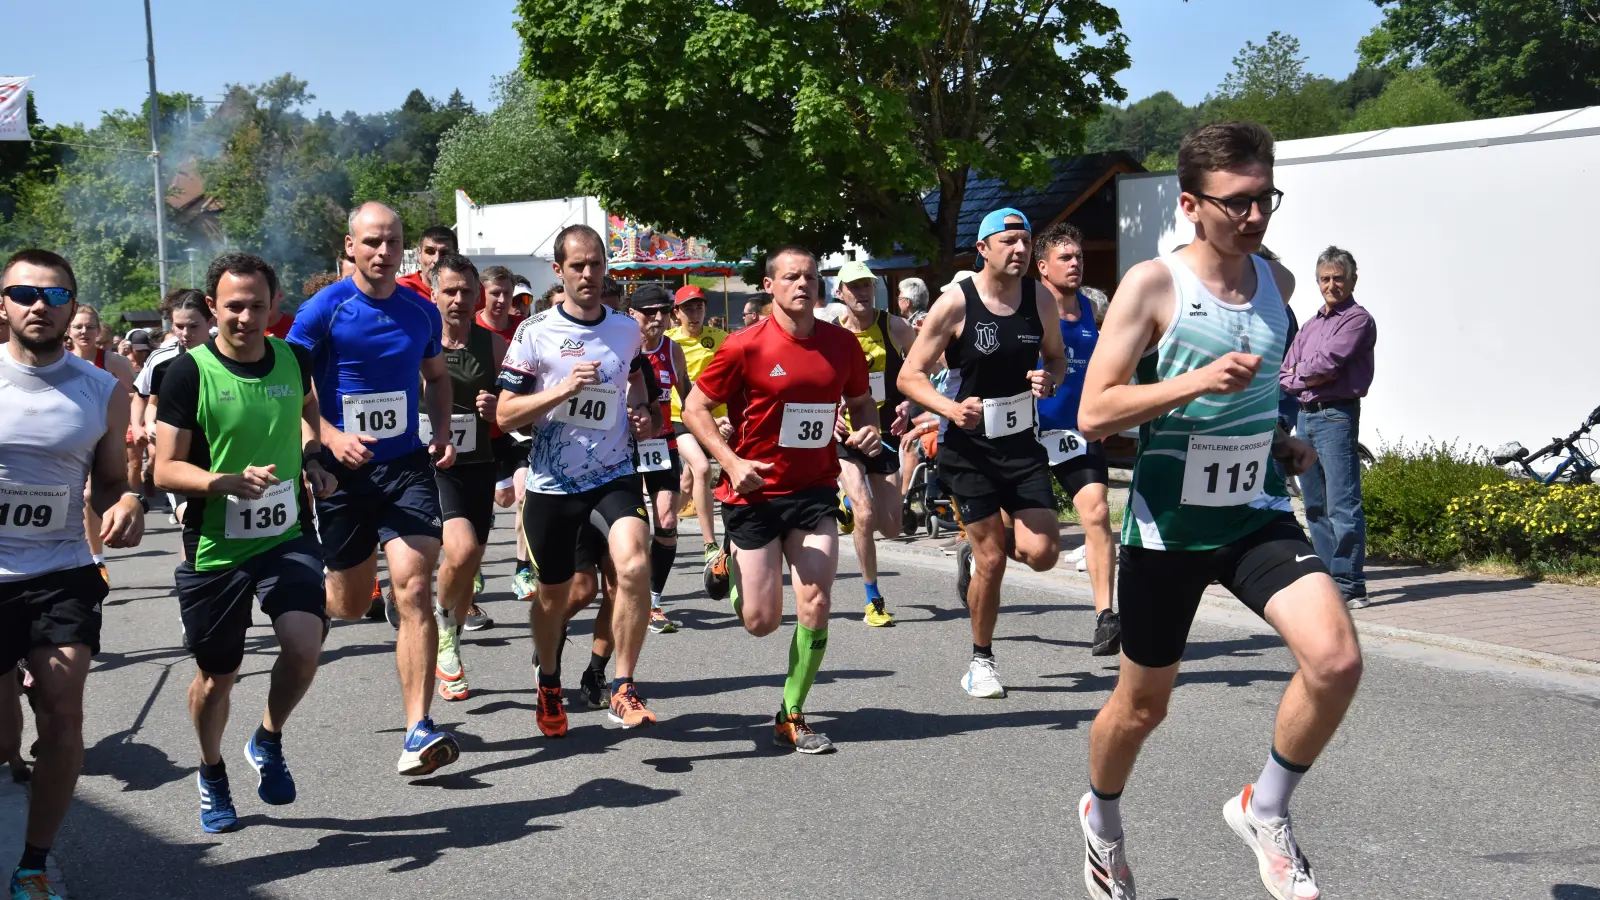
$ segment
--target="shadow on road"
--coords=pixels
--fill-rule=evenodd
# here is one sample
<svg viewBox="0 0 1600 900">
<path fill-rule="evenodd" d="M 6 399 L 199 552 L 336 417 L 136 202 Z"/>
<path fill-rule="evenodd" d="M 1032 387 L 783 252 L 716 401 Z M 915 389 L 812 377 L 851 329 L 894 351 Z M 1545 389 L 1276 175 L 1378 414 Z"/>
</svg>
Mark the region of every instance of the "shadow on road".
<svg viewBox="0 0 1600 900">
<path fill-rule="evenodd" d="M 1551 888 L 1551 900 L 1600 900 L 1600 889 L 1592 886 L 1573 884 L 1558 884 Z"/>
</svg>

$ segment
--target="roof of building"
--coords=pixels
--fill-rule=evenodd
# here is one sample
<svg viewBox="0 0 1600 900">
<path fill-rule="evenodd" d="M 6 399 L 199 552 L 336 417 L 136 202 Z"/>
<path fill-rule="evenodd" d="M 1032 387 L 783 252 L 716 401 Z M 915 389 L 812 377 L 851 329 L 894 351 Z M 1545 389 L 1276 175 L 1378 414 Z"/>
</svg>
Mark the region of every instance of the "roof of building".
<svg viewBox="0 0 1600 900">
<path fill-rule="evenodd" d="M 1022 211 L 1036 230 L 1041 230 L 1115 172 L 1143 172 L 1145 168 L 1123 150 L 1057 159 L 1052 164 L 1054 174 L 1050 182 L 1042 188 L 1016 188 L 997 178 L 986 178 L 975 172 L 968 182 L 957 227 L 956 244 L 957 248 L 970 248 L 976 243 L 979 223 L 988 211 L 1010 206 Z M 940 192 L 936 189 L 923 202 L 931 218 L 937 212 Z"/>
<path fill-rule="evenodd" d="M 1430 149 L 1441 149 L 1464 144 L 1492 144 L 1579 136 L 1600 133 L 1600 105 L 1579 109 L 1343 134 L 1284 141 L 1277 143 L 1275 160 L 1280 164 L 1336 156 L 1383 155 Z"/>
</svg>

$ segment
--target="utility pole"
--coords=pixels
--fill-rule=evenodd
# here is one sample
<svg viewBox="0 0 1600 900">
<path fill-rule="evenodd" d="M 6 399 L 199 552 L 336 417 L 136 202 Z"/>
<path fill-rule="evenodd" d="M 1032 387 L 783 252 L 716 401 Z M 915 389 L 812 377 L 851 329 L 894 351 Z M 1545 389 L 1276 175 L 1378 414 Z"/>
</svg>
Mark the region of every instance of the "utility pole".
<svg viewBox="0 0 1600 900">
<path fill-rule="evenodd" d="M 143 0 L 147 35 L 147 57 L 150 89 L 149 106 L 151 149 L 155 186 L 155 218 L 160 294 L 165 297 L 169 289 L 167 265 L 165 226 L 165 206 L 159 137 L 159 107 L 157 90 L 152 18 L 150 0 Z"/>
</svg>

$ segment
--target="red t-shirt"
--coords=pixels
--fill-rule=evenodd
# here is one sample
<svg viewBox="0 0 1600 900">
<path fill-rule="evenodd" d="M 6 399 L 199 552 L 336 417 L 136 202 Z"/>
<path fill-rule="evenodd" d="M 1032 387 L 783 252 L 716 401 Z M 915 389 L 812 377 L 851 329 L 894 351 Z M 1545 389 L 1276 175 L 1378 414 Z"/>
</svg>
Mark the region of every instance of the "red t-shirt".
<svg viewBox="0 0 1600 900">
<path fill-rule="evenodd" d="M 833 437 L 834 415 L 821 407 L 838 405 L 844 397 L 865 395 L 870 391 L 866 358 L 856 338 L 849 330 L 817 320 L 813 336 L 801 340 L 788 333 L 771 317 L 729 336 L 694 384 L 714 402 L 726 403 L 733 436 L 729 446 L 740 458 L 774 464 L 761 490 L 747 496 L 735 492 L 725 472 L 715 492 L 722 503 L 748 504 L 813 488 L 835 486 L 840 469 Z"/>
<path fill-rule="evenodd" d="M 280 316 L 278 321 L 267 329 L 267 333 L 272 336 L 287 340 L 289 332 L 294 323 L 294 317 L 289 314 L 285 313 Z"/>
<path fill-rule="evenodd" d="M 484 311 L 480 310 L 476 317 L 477 324 L 496 333 L 509 343 L 514 339 L 516 330 L 521 323 L 522 318 L 515 315 L 508 315 L 508 326 L 504 329 L 496 329 L 486 320 Z"/>
<path fill-rule="evenodd" d="M 659 339 L 656 349 L 644 353 L 654 372 L 654 376 L 660 388 L 658 398 L 663 413 L 663 426 L 656 438 L 668 438 L 668 446 L 676 446 L 670 411 L 671 396 L 676 384 L 671 348 L 676 345 L 664 336 Z"/>
<path fill-rule="evenodd" d="M 431 300 L 431 289 L 422 276 L 421 272 L 417 271 L 398 277 L 395 282 L 417 293 L 425 299 Z"/>
</svg>

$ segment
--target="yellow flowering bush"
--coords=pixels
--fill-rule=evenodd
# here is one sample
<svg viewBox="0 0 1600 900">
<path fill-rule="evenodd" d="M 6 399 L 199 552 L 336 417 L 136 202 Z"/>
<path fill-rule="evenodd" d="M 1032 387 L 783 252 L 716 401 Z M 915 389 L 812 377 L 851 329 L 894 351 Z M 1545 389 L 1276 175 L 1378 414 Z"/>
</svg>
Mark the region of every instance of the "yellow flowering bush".
<svg viewBox="0 0 1600 900">
<path fill-rule="evenodd" d="M 1382 447 L 1375 462 L 1363 475 L 1362 492 L 1367 525 L 1368 551 L 1371 555 L 1406 562 L 1445 565 L 1458 561 L 1462 549 L 1445 511 L 1451 503 L 1484 485 L 1505 482 L 1507 474 L 1488 463 L 1481 452 L 1464 451 L 1451 444 L 1430 442 L 1411 445 L 1390 445 Z"/>
<path fill-rule="evenodd" d="M 1600 554 L 1600 485 L 1543 485 L 1529 481 L 1508 481 L 1484 485 L 1475 491 L 1449 502 L 1444 513 L 1464 555 L 1473 559 L 1500 555 L 1520 563 L 1563 566 L 1577 559 Z"/>
</svg>

